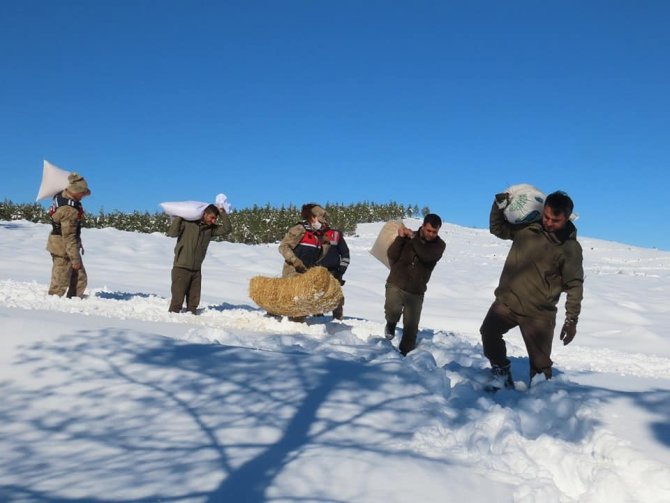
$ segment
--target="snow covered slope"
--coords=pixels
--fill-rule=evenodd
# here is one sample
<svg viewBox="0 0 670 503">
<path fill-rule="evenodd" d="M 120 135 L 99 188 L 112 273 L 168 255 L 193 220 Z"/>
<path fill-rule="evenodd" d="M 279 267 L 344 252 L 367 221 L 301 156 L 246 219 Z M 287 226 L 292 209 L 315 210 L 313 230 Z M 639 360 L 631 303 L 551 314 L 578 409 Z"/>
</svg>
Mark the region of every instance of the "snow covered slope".
<svg viewBox="0 0 670 503">
<path fill-rule="evenodd" d="M 670 253 L 581 238 L 585 254 L 586 292 L 577 338 L 570 346 L 555 345 L 556 378 L 528 389 L 525 381 L 528 363 L 518 330 L 506 337 L 518 390 L 487 394 L 480 389 L 488 365 L 481 352 L 478 329 L 490 302 L 509 245 L 484 231 L 445 224 L 440 234 L 448 242 L 444 259 L 437 265 L 426 296 L 418 348 L 405 359 L 382 337 L 385 270 L 368 252 L 382 224 L 363 224 L 349 241 L 353 262 L 345 278 L 345 319 L 311 318 L 305 325 L 267 318 L 247 297 L 248 281 L 254 274 L 279 275 L 282 261 L 275 245 L 251 246 L 213 242 L 204 265 L 202 311 L 199 316 L 167 314 L 173 241 L 163 236 L 126 233 L 110 229 L 84 230 L 85 262 L 90 278 L 89 298 L 68 300 L 46 296 L 51 261 L 44 248 L 49 227 L 25 222 L 1 222 L 0 231 L 0 501 L 167 501 L 498 502 L 670 502 Z"/>
</svg>

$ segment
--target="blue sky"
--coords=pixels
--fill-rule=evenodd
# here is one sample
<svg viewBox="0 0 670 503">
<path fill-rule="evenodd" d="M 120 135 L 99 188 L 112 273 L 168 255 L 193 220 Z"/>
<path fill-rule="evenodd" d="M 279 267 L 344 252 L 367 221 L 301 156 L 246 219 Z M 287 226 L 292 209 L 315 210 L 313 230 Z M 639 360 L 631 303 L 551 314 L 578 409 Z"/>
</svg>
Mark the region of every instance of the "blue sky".
<svg viewBox="0 0 670 503">
<path fill-rule="evenodd" d="M 512 183 L 532 183 L 543 191 L 566 190 L 575 200 L 580 235 L 670 250 L 668 179 L 670 160 L 670 1 L 343 1 L 7 0 L 0 3 L 0 143 L 1 198 L 19 202 L 33 202 L 40 183 L 43 159 L 86 176 L 94 194 L 84 202 L 88 210 L 157 211 L 160 201 L 210 200 L 223 191 L 236 208 L 308 202 L 394 201 L 428 206 L 450 223 L 486 229 L 492 196 Z"/>
</svg>

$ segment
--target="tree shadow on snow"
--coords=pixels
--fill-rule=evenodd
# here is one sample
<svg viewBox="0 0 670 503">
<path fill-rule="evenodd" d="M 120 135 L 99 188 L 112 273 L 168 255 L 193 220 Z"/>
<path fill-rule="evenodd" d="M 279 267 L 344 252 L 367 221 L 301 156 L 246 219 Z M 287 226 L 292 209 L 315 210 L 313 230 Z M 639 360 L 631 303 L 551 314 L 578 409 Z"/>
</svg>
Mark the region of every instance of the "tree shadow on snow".
<svg viewBox="0 0 670 503">
<path fill-rule="evenodd" d="M 209 310 L 221 312 L 232 310 L 242 310 L 252 312 L 261 312 L 265 310 L 246 304 L 232 304 L 225 302 L 222 303 L 217 305 L 209 305 L 203 310 Z"/>
<path fill-rule="evenodd" d="M 153 294 L 144 293 L 138 292 L 133 293 L 129 292 L 123 292 L 117 291 L 113 292 L 101 291 L 99 292 L 95 292 L 95 297 L 103 299 L 107 299 L 123 301 L 129 301 L 135 298 L 145 298 L 158 297 L 157 295 Z"/>
<path fill-rule="evenodd" d="M 637 405 L 647 410 L 655 411 L 659 419 L 651 423 L 651 429 L 654 436 L 658 441 L 670 449 L 670 419 L 668 412 L 670 409 L 670 391 L 666 390 L 655 390 L 654 392 L 641 394 L 637 393 L 631 397 Z"/>
<path fill-rule="evenodd" d="M 441 463 L 395 445 L 410 439 L 418 423 L 414 423 L 416 400 L 431 392 L 386 393 L 380 390 L 399 379 L 412 379 L 412 373 L 401 365 L 377 365 L 310 354 L 263 351 L 209 344 L 195 344 L 151 334 L 104 328 L 94 332 L 84 331 L 27 347 L 13 367 L 30 377 L 28 383 L 8 381 L 0 383 L 3 402 L 0 411 L 0 450 L 5 454 L 0 461 L 1 501 L 78 502 L 122 501 L 127 502 L 200 500 L 214 502 L 229 501 L 270 502 L 269 487 L 277 500 L 300 499 L 300 495 L 286 494 L 290 485 L 275 484 L 278 475 L 309 469 L 300 486 L 308 487 L 310 501 L 338 501 L 319 482 L 328 478 L 334 459 L 344 463 L 358 455 L 399 455 Z M 327 462 L 310 455 L 327 452 Z M 388 421 L 389 415 L 404 421 Z"/>
<path fill-rule="evenodd" d="M 452 424 L 457 427 L 465 426 L 472 421 L 474 410 L 487 411 L 490 406 L 480 398 L 485 397 L 498 404 L 503 412 L 516 427 L 521 435 L 532 440 L 545 434 L 565 441 L 579 443 L 588 438 L 602 425 L 601 421 L 589 414 L 579 418 L 578 410 L 584 404 L 594 404 L 622 399 L 630 401 L 633 405 L 649 412 L 657 418 L 649 423 L 649 428 L 656 440 L 666 447 L 670 447 L 670 426 L 667 413 L 670 408 L 670 390 L 654 390 L 634 392 L 615 390 L 597 386 L 580 384 L 561 378 L 568 375 L 555 366 L 552 380 L 535 382 L 529 387 L 529 365 L 527 357 L 510 357 L 512 373 L 518 388 L 514 390 L 501 390 L 494 393 L 484 391 L 483 386 L 488 378 L 488 370 L 473 366 L 471 362 L 466 365 L 458 362 L 458 353 L 451 352 L 457 358 L 443 366 L 449 375 L 458 375 L 457 382 L 452 383 L 448 406 L 456 413 L 452 415 Z M 465 358 L 471 357 L 472 351 L 464 351 Z M 519 381 L 526 384 L 519 386 Z"/>
<path fill-rule="evenodd" d="M 656 418 L 650 422 L 648 426 L 653 437 L 661 444 L 667 448 L 670 448 L 670 419 L 668 415 L 670 408 L 670 390 L 664 389 L 655 389 L 644 391 L 620 391 L 598 386 L 577 384 L 571 383 L 571 387 L 584 395 L 588 400 L 598 400 L 604 402 L 623 399 L 631 403 L 632 405 L 653 415 Z"/>
<path fill-rule="evenodd" d="M 0 222 L 0 227 L 11 230 L 23 228 L 22 226 L 18 224 L 10 223 Z"/>
</svg>

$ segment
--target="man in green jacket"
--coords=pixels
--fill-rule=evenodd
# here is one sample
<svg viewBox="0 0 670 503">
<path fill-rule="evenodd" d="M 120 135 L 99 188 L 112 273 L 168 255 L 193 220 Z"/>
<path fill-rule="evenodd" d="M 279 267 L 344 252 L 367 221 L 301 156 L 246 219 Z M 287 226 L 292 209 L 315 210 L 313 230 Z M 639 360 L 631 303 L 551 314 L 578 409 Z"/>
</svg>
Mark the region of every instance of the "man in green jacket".
<svg viewBox="0 0 670 503">
<path fill-rule="evenodd" d="M 167 236 L 177 238 L 174 261 L 172 270 L 171 301 L 168 312 L 180 313 L 185 299 L 188 312 L 195 314 L 200 301 L 201 287 L 201 269 L 211 238 L 227 235 L 232 229 L 229 217 L 223 208 L 218 208 L 214 205 L 209 205 L 205 209 L 201 220 L 189 221 L 179 217 L 174 217 L 167 232 Z M 217 226 L 216 221 L 219 216 L 221 220 L 221 224 Z"/>
<path fill-rule="evenodd" d="M 398 349 L 404 356 L 415 348 L 425 291 L 433 269 L 442 256 L 446 246 L 444 241 L 437 235 L 442 223 L 441 218 L 435 214 L 427 214 L 422 225 L 416 232 L 403 226 L 398 230 L 398 235 L 390 246 L 387 252 L 390 265 L 390 273 L 387 279 L 384 310 L 386 319 L 385 336 L 389 341 L 394 338 L 396 325 L 402 315 L 403 319 L 403 335 Z"/>
<path fill-rule="evenodd" d="M 490 214 L 490 232 L 500 238 L 512 240 L 512 245 L 505 262 L 495 294 L 495 300 L 488 312 L 480 329 L 484 353 L 491 363 L 493 377 L 492 388 L 514 388 L 503 335 L 514 327 L 519 326 L 529 357 L 531 381 L 536 374 L 543 374 L 547 380 L 552 376 L 551 348 L 556 321 L 557 306 L 561 293 L 566 291 L 565 320 L 559 337 L 566 346 L 574 339 L 582 302 L 584 276 L 582 264 L 582 249 L 576 238 L 576 228 L 569 219 L 573 210 L 573 202 L 566 193 L 558 191 L 546 197 L 541 221 L 523 225 L 513 225 L 506 221 L 503 211 L 510 198 L 506 193 L 497 195 Z"/>
</svg>

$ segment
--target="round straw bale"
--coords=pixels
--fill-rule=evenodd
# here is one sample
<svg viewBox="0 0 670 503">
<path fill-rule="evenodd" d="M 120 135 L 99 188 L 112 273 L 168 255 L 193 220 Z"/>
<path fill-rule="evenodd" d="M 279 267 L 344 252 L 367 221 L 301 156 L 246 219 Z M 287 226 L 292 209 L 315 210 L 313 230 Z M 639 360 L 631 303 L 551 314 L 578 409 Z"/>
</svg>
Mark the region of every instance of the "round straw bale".
<svg viewBox="0 0 670 503">
<path fill-rule="evenodd" d="M 318 266 L 308 269 L 306 273 L 284 278 L 277 278 L 258 276 L 251 278 L 249 286 L 249 296 L 258 305 L 272 314 L 294 317 L 306 316 L 333 310 L 339 305 L 343 298 L 343 293 L 339 282 L 323 267 Z"/>
</svg>

